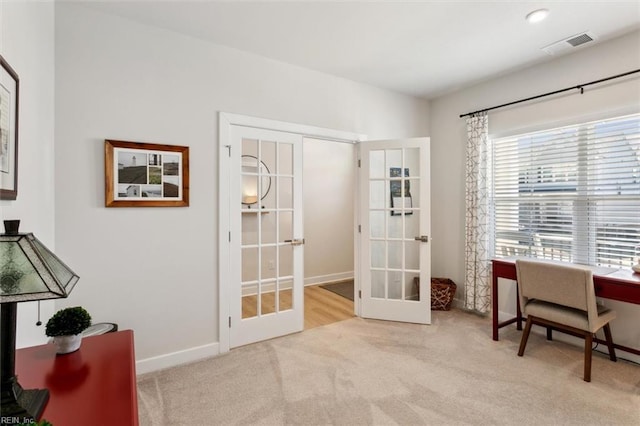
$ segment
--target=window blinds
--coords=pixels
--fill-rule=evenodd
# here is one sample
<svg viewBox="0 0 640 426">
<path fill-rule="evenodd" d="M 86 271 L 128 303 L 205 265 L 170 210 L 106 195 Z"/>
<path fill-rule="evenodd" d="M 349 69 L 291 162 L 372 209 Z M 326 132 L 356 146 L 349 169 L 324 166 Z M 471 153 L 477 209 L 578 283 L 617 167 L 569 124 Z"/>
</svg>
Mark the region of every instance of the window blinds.
<svg viewBox="0 0 640 426">
<path fill-rule="evenodd" d="M 640 114 L 493 140 L 490 179 L 495 253 L 497 257 L 519 255 L 612 267 L 630 267 L 640 259 Z"/>
</svg>

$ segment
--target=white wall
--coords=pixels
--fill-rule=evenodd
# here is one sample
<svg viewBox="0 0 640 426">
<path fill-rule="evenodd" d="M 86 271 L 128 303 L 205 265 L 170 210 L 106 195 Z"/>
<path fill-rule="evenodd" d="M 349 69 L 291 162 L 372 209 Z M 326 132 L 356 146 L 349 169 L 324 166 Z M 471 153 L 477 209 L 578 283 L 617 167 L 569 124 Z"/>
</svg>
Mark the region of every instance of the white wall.
<svg viewBox="0 0 640 426">
<path fill-rule="evenodd" d="M 54 239 L 54 185 L 53 181 L 54 101 L 54 7 L 52 3 L 37 4 L 24 2 L 0 2 L 0 53 L 16 72 L 20 80 L 19 107 L 19 126 L 18 195 L 16 201 L 0 200 L 0 220 L 21 219 L 20 232 L 32 232 L 40 241 L 66 261 L 67 257 L 64 251 L 55 250 Z M 18 304 L 17 346 L 22 347 L 45 343 L 44 326 L 36 328 L 37 314 L 37 302 Z M 41 303 L 42 324 L 53 314 L 54 303 L 50 301 Z M 67 262 L 71 268 L 75 266 L 73 262 Z"/>
<path fill-rule="evenodd" d="M 480 84 L 476 86 L 432 101 L 430 111 L 432 146 L 432 219 L 433 240 L 432 261 L 433 275 L 450 277 L 459 284 L 456 299 L 463 299 L 464 267 L 464 174 L 466 131 L 466 122 L 458 116 L 468 112 L 618 74 L 640 68 L 640 31 L 581 51 Z M 603 118 L 640 111 L 640 80 L 637 76 L 586 88 L 583 96 L 576 92 L 489 112 L 489 131 L 492 136 L 501 136 L 588 120 Z M 618 310 L 618 318 L 612 325 L 615 342 L 640 349 L 640 306 L 605 301 Z M 501 284 L 501 312 L 515 312 L 515 289 L 506 282 Z"/>
<path fill-rule="evenodd" d="M 166 355 L 217 342 L 217 224 L 218 216 L 217 191 L 217 112 L 224 111 L 365 134 L 372 138 L 419 136 L 428 133 L 428 102 L 303 69 L 90 10 L 78 5 L 56 2 L 56 223 L 56 243 L 82 278 L 74 291 L 74 297 L 93 314 L 95 321 L 112 321 L 135 331 L 137 359 Z M 191 146 L 191 205 L 187 208 L 104 208 L 103 144 L 105 138 Z"/>
</svg>

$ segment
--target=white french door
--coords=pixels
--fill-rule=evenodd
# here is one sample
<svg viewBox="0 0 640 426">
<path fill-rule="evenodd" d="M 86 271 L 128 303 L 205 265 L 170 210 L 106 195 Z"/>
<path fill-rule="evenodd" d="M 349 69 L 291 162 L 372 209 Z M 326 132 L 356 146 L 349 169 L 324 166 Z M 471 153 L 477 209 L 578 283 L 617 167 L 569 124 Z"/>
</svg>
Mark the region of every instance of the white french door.
<svg viewBox="0 0 640 426">
<path fill-rule="evenodd" d="M 230 347 L 235 347 L 292 333 L 302 331 L 304 322 L 303 274 L 302 171 L 302 135 L 233 125 L 230 131 L 230 159 L 232 172 L 230 178 L 230 255 L 231 261 L 230 276 L 231 280 L 230 299 Z"/>
<path fill-rule="evenodd" d="M 360 256 L 360 286 L 361 292 L 360 309 L 361 317 L 426 324 L 431 323 L 430 292 L 430 159 L 430 138 L 416 138 L 403 140 L 363 142 L 359 144 L 361 164 L 359 178 L 361 235 Z"/>
</svg>

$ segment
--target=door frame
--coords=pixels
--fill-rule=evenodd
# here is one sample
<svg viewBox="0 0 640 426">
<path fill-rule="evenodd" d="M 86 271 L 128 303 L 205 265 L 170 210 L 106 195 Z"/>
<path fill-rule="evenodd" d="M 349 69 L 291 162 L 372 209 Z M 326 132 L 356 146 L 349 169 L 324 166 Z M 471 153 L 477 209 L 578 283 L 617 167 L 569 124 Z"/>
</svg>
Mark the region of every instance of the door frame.
<svg viewBox="0 0 640 426">
<path fill-rule="evenodd" d="M 229 299 L 230 295 L 232 259 L 229 240 L 231 220 L 230 209 L 230 183 L 231 163 L 229 155 L 229 151 L 231 144 L 231 126 L 243 126 L 289 133 L 311 138 L 351 143 L 355 144 L 367 140 L 367 136 L 355 133 L 262 118 L 224 112 L 219 112 L 218 129 L 218 274 L 218 330 L 219 352 L 225 353 L 230 351 L 230 335 L 229 324 L 230 318 Z M 358 256 L 359 250 L 357 238 L 354 238 L 354 261 L 355 289 L 359 288 L 358 278 L 359 264 Z M 359 212 L 358 201 L 354 199 L 354 224 L 358 224 Z M 359 311 L 359 299 L 354 296 L 354 309 L 357 315 Z M 357 226 L 354 226 L 354 233 L 357 233 Z"/>
</svg>

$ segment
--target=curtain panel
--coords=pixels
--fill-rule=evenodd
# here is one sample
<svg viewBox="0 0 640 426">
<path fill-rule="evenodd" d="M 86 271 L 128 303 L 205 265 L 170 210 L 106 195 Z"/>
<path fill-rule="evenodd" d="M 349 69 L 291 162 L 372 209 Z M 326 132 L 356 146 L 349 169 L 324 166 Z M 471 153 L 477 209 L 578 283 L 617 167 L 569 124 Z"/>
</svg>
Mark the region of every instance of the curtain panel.
<svg viewBox="0 0 640 426">
<path fill-rule="evenodd" d="M 465 264 L 464 305 L 465 309 L 484 314 L 490 312 L 491 300 L 490 281 L 491 277 L 490 262 L 490 217 L 488 168 L 490 159 L 488 133 L 488 116 L 485 112 L 470 116 L 467 120 L 467 147 L 466 151 L 465 194 L 466 205 L 465 222 Z"/>
</svg>

